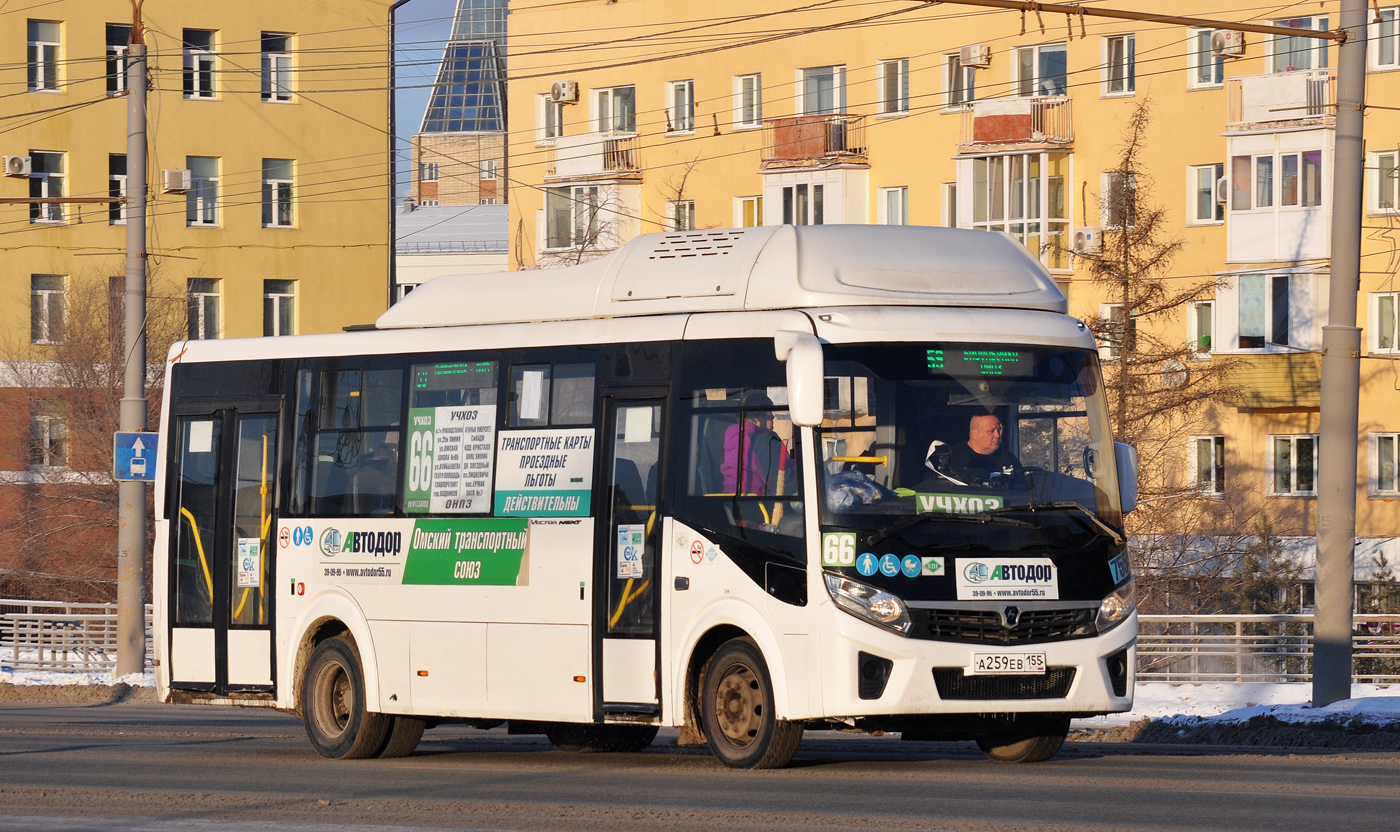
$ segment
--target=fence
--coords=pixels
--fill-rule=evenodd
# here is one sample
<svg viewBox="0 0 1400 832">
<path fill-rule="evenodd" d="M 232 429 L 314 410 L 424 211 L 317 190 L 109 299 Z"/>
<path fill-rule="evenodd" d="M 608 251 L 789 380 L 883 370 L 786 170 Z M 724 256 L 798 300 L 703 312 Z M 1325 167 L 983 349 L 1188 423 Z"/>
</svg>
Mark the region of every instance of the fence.
<svg viewBox="0 0 1400 832">
<path fill-rule="evenodd" d="M 0 670 L 38 670 L 68 672 L 103 672 L 115 669 L 117 649 L 117 612 L 115 604 L 72 603 L 0 599 Z M 146 630 L 150 633 L 152 608 L 146 605 Z M 151 667 L 151 643 L 148 637 L 146 667 Z"/>
<path fill-rule="evenodd" d="M 1179 683 L 1198 682 L 1253 683 L 1310 681 L 1313 650 L 1313 617 L 1309 615 L 1229 615 L 1167 616 L 1141 615 L 1138 645 L 1138 680 Z M 1354 616 L 1353 637 L 1353 674 L 1355 682 L 1384 683 L 1400 682 L 1400 615 L 1361 615 Z"/>
</svg>

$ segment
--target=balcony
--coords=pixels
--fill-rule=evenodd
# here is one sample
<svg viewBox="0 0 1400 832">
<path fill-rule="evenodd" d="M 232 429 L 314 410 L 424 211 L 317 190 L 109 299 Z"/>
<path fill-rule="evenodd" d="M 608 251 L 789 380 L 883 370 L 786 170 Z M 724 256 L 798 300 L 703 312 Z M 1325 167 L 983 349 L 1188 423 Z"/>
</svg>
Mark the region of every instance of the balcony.
<svg viewBox="0 0 1400 832">
<path fill-rule="evenodd" d="M 763 120 L 763 146 L 761 160 L 761 169 L 803 166 L 847 162 L 868 165 L 868 154 L 865 142 L 863 116 L 838 114 L 834 115 L 810 115 L 770 118 Z"/>
<path fill-rule="evenodd" d="M 1073 143 L 1072 99 L 1062 96 L 998 99 L 972 102 L 972 107 L 963 111 L 961 126 L 960 151 L 979 151 L 1001 146 L 1065 146 Z"/>
<path fill-rule="evenodd" d="M 1320 383 L 1321 355 L 1309 352 L 1244 355 L 1217 358 L 1227 362 L 1225 369 L 1225 383 L 1233 392 L 1233 404 L 1238 407 L 1259 408 L 1317 408 L 1320 403 Z"/>
<path fill-rule="evenodd" d="M 1276 127 L 1294 127 L 1312 125 L 1331 127 L 1335 122 L 1336 76 L 1334 69 L 1312 69 L 1231 78 L 1227 80 L 1227 99 L 1228 103 L 1227 132 L 1265 130 Z"/>
<path fill-rule="evenodd" d="M 557 181 L 583 180 L 602 178 L 639 178 L 641 173 L 638 136 L 633 133 L 594 133 L 556 137 L 554 146 L 546 151 L 546 180 Z"/>
</svg>

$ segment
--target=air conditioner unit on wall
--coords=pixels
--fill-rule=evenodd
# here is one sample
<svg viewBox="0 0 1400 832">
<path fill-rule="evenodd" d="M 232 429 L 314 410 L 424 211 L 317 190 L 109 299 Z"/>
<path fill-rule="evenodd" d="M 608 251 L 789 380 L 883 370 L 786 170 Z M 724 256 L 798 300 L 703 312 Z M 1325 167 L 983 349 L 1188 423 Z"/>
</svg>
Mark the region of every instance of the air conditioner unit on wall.
<svg viewBox="0 0 1400 832">
<path fill-rule="evenodd" d="M 551 87 L 550 97 L 551 103 L 578 103 L 578 86 L 575 81 L 567 80 L 561 80 L 553 83 Z"/>
<path fill-rule="evenodd" d="M 985 44 L 975 44 L 960 47 L 959 62 L 962 67 L 985 68 L 989 67 L 991 55 L 990 47 Z"/>
<path fill-rule="evenodd" d="M 1215 200 L 1216 204 L 1223 205 L 1227 204 L 1229 200 L 1229 177 L 1221 177 L 1216 180 L 1215 187 Z"/>
<path fill-rule="evenodd" d="M 4 157 L 4 174 L 8 176 L 19 177 L 29 177 L 32 173 L 32 161 L 30 156 L 8 155 Z"/>
<path fill-rule="evenodd" d="M 1211 57 L 1240 57 L 1244 55 L 1245 49 L 1244 32 L 1232 30 L 1217 30 L 1211 34 Z"/>
<path fill-rule="evenodd" d="M 191 171 L 187 169 L 163 169 L 162 174 L 162 190 L 166 193 L 184 193 L 191 189 Z"/>
<path fill-rule="evenodd" d="M 1099 255 L 1102 251 L 1102 244 L 1101 229 L 1097 227 L 1083 227 L 1074 230 L 1073 234 L 1072 251 L 1078 255 Z"/>
</svg>

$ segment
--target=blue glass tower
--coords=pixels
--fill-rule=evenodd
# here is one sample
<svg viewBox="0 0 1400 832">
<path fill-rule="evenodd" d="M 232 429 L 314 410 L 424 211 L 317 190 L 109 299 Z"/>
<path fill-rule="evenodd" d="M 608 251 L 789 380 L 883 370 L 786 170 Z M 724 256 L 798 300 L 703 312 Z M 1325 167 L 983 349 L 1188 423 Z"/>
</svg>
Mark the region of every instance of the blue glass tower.
<svg viewBox="0 0 1400 832">
<path fill-rule="evenodd" d="M 505 131 L 505 61 L 507 0 L 457 0 L 452 36 L 447 45 L 419 133 L 500 132 Z"/>
</svg>

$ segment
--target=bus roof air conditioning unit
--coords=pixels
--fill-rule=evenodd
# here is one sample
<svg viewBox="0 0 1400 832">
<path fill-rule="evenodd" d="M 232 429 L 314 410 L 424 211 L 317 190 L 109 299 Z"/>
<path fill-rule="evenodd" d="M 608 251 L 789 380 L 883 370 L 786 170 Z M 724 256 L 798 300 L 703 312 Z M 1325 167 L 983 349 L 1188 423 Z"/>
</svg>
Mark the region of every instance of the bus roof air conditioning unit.
<svg viewBox="0 0 1400 832">
<path fill-rule="evenodd" d="M 991 55 L 990 47 L 985 44 L 975 44 L 960 47 L 959 62 L 962 67 L 985 68 L 989 67 Z"/>
<path fill-rule="evenodd" d="M 1072 247 L 1075 254 L 1080 255 L 1099 255 L 1102 251 L 1102 244 L 1101 229 L 1097 227 L 1083 227 L 1074 230 Z"/>
<path fill-rule="evenodd" d="M 191 184 L 191 171 L 187 169 L 163 169 L 162 174 L 162 188 L 164 193 L 184 193 L 190 190 Z"/>
<path fill-rule="evenodd" d="M 30 156 L 10 155 L 4 156 L 4 173 L 6 176 L 19 177 L 29 177 L 32 173 L 32 161 Z"/>
<path fill-rule="evenodd" d="M 1244 32 L 1232 30 L 1217 30 L 1211 34 L 1211 54 L 1212 58 L 1223 57 L 1240 57 L 1244 55 L 1245 47 Z"/>
<path fill-rule="evenodd" d="M 551 87 L 550 97 L 551 103 L 577 103 L 579 95 L 577 82 L 569 80 L 554 81 Z"/>
</svg>

